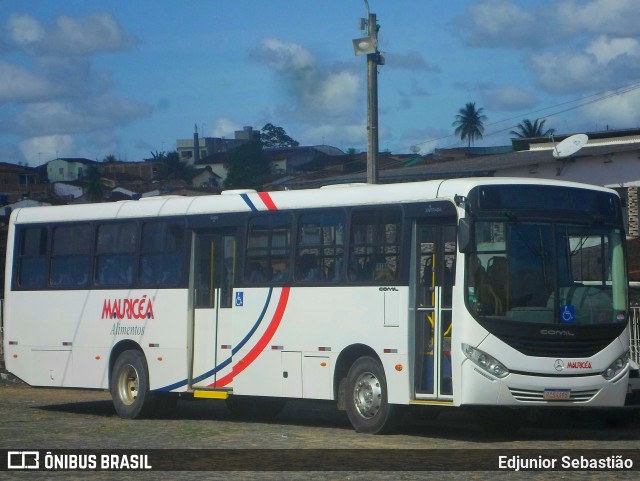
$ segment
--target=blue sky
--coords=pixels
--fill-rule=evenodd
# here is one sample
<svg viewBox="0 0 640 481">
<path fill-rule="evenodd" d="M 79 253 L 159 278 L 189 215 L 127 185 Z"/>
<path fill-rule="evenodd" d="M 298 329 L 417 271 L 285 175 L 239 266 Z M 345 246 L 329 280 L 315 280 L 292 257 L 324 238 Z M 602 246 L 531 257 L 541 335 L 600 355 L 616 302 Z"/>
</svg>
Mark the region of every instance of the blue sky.
<svg viewBox="0 0 640 481">
<path fill-rule="evenodd" d="M 366 14 L 363 0 L 327 0 L 314 2 L 298 0 L 133 0 L 0 0 L 0 161 L 36 166 L 58 157 L 83 157 L 100 160 L 111 154 L 123 160 L 136 161 L 150 157 L 152 152 L 174 150 L 176 139 L 191 138 L 196 123 L 202 136 L 230 137 L 245 125 L 260 130 L 268 121 L 283 128 L 303 145 L 329 144 L 344 149 L 366 149 L 366 59 L 353 54 L 352 39 L 362 36 L 357 21 Z M 379 148 L 397 153 L 467 145 L 453 135 L 455 115 L 467 102 L 475 102 L 486 114 L 485 137 L 474 145 L 508 145 L 510 132 L 522 119 L 546 118 L 546 125 L 560 134 L 640 127 L 640 0 L 368 0 L 380 24 L 379 48 L 385 55 L 387 64 L 379 67 Z"/>
</svg>

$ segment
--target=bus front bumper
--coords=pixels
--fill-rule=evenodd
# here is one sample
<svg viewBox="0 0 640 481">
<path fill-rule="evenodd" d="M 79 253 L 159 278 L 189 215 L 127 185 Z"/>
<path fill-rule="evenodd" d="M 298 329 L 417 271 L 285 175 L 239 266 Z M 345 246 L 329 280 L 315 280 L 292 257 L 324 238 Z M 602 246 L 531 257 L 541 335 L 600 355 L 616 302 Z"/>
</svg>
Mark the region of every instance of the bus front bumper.
<svg viewBox="0 0 640 481">
<path fill-rule="evenodd" d="M 485 372 L 471 362 L 464 362 L 461 371 L 461 391 L 460 404 L 523 406 L 574 406 L 612 407 L 623 406 L 628 389 L 628 368 L 609 382 L 598 373 L 585 376 L 546 376 L 538 374 L 532 375 L 511 373 L 501 379 L 496 378 Z"/>
</svg>

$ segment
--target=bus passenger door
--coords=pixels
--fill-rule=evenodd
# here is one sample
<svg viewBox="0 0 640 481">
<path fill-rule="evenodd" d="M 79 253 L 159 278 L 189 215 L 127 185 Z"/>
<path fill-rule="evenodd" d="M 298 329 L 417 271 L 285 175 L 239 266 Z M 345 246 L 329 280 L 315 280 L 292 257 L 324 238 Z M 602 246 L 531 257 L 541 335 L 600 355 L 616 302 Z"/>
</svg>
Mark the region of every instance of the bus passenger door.
<svg viewBox="0 0 640 481">
<path fill-rule="evenodd" d="M 415 311 L 415 391 L 417 399 L 434 399 L 446 401 L 451 400 L 453 395 L 452 382 L 451 349 L 452 319 L 452 294 L 455 272 L 456 248 L 456 225 L 439 225 L 417 222 L 415 226 L 413 257 L 414 261 Z"/>
<path fill-rule="evenodd" d="M 233 289 L 236 259 L 236 237 L 234 233 L 195 233 L 192 242 L 192 277 L 190 282 L 192 295 L 193 314 L 192 343 L 192 360 L 190 386 L 200 388 L 213 387 L 217 376 L 224 375 L 221 371 L 225 364 L 229 364 L 232 353 L 232 321 Z"/>
</svg>

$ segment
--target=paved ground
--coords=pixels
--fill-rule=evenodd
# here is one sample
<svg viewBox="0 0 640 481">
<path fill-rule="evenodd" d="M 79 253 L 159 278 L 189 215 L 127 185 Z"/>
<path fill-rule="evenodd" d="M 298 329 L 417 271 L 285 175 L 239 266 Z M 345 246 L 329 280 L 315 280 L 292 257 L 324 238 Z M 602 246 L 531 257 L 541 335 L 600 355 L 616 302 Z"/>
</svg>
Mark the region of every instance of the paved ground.
<svg viewBox="0 0 640 481">
<path fill-rule="evenodd" d="M 0 381 L 0 449 L 180 449 L 184 448 L 201 449 L 340 449 L 357 457 L 357 449 L 364 449 L 363 454 L 375 449 L 444 449 L 451 463 L 464 462 L 455 456 L 467 449 L 521 450 L 526 449 L 640 449 L 640 421 L 636 411 L 630 411 L 621 426 L 610 427 L 602 417 L 567 414 L 538 417 L 521 430 L 500 436 L 487 435 L 466 413 L 451 409 L 433 421 L 418 421 L 407 415 L 398 434 L 386 436 L 361 435 L 353 431 L 344 414 L 329 403 L 294 401 L 272 422 L 244 422 L 234 418 L 221 401 L 179 401 L 175 417 L 169 419 L 123 420 L 116 416 L 107 392 L 76 390 L 38 389 L 6 381 Z M 161 474 L 163 479 L 301 479 L 308 481 L 318 479 L 441 479 L 446 475 L 447 479 L 494 479 L 509 475 L 509 479 L 625 479 L 637 479 L 637 473 L 579 473 L 557 472 L 534 473 L 478 472 L 429 473 L 399 472 L 254 472 L 169 472 Z M 160 473 L 86 473 L 60 472 L 56 473 L 29 473 L 30 478 L 48 479 L 53 476 L 65 479 L 158 479 Z M 10 474 L 18 480 L 23 473 L 0 473 L 0 480 Z M 376 463 L 376 457 L 364 456 L 363 462 Z"/>
</svg>

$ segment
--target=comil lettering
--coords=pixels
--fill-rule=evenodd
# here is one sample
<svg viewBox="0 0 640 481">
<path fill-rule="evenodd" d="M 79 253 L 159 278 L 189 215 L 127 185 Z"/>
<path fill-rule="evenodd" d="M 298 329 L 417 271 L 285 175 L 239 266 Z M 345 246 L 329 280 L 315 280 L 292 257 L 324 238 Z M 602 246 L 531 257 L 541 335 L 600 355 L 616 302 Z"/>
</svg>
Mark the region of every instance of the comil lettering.
<svg viewBox="0 0 640 481">
<path fill-rule="evenodd" d="M 154 319 L 154 315 L 152 301 L 145 294 L 142 298 L 130 299 L 115 299 L 111 300 L 107 299 L 104 301 L 102 313 L 102 319 Z"/>
<path fill-rule="evenodd" d="M 565 336 L 574 336 L 574 335 L 571 331 L 565 330 L 544 329 L 539 332 L 543 335 Z"/>
</svg>

